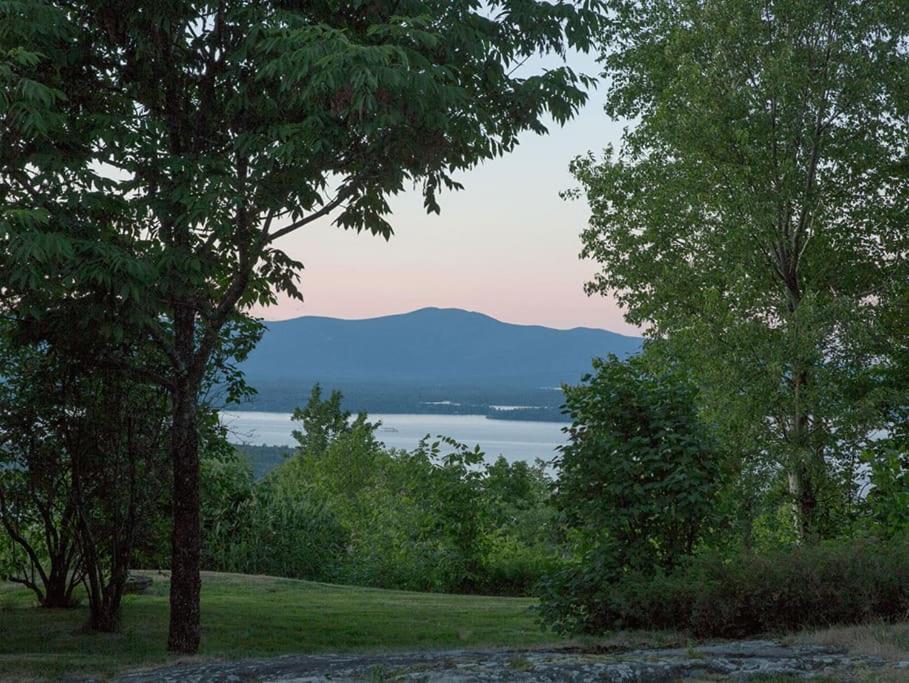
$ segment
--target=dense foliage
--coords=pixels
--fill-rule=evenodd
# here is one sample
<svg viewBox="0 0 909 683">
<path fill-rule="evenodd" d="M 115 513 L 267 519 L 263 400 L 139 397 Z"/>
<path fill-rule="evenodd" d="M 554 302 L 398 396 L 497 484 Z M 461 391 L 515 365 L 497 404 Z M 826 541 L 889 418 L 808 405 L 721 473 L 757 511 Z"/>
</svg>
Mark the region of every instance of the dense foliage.
<svg viewBox="0 0 909 683">
<path fill-rule="evenodd" d="M 570 622 L 586 630 L 597 628 L 599 606 L 628 572 L 647 574 L 670 569 L 684 561 L 721 521 L 718 511 L 719 494 L 724 482 L 724 465 L 707 429 L 697 415 L 695 389 L 676 373 L 648 369 L 646 357 L 623 362 L 614 357 L 594 361 L 594 372 L 579 386 L 566 388 L 566 410 L 572 419 L 568 441 L 555 463 L 559 473 L 556 500 L 573 560 L 548 577 L 543 587 L 544 614 L 557 623 Z"/>
<path fill-rule="evenodd" d="M 906 618 L 909 606 L 909 22 L 904 0 L 490 0 L 325 0 L 306 3 L 187 0 L 120 5 L 106 0 L 0 0 L 0 526 L 0 575 L 26 585 L 45 607 L 70 607 L 83 586 L 94 630 L 115 630 L 128 569 L 138 562 L 171 569 L 170 650 L 193 653 L 200 640 L 200 567 L 415 590 L 525 594 L 539 587 L 542 619 L 562 631 L 598 632 L 614 628 L 670 628 L 723 638 L 860 620 Z M 485 461 L 483 452 L 444 437 L 427 437 L 412 451 L 387 449 L 365 413 L 353 416 L 318 387 L 295 414 L 297 449 L 252 449 L 255 467 L 230 444 L 211 405 L 238 401 L 251 393 L 237 367 L 262 334 L 249 308 L 300 295 L 297 263 L 280 248 L 279 239 L 325 217 L 340 227 L 390 237 L 389 198 L 415 183 L 428 211 L 438 211 L 439 192 L 459 188 L 453 175 L 514 149 L 521 135 L 567 121 L 585 101 L 590 79 L 563 65 L 526 74 L 528 60 L 592 46 L 600 38 L 609 116 L 633 121 L 618 148 L 576 159 L 571 168 L 592 211 L 581 252 L 600 266 L 587 291 L 614 296 L 648 337 L 640 358 L 598 360 L 579 386 L 564 388 L 568 440 L 553 465 Z M 465 405 L 488 405 L 471 389 L 462 389 Z M 430 399 L 383 395 L 398 406 Z"/>
<path fill-rule="evenodd" d="M 306 406 L 294 413 L 306 428 L 296 433 L 300 444 L 294 455 L 257 484 L 248 465 L 230 446 L 210 452 L 203 461 L 203 497 L 204 563 L 208 568 L 333 581 L 379 587 L 448 592 L 526 593 L 552 563 L 551 509 L 546 505 L 550 483 L 542 467 L 501 459 L 486 465 L 481 452 L 445 438 L 434 441 L 424 440 L 413 452 L 388 450 L 374 437 L 377 426 L 362 414 L 354 419 L 341 409 L 341 394 L 335 391 L 325 400 L 317 386 Z"/>
<path fill-rule="evenodd" d="M 709 554 L 671 572 L 654 575 L 633 571 L 605 591 L 579 622 L 576 614 L 548 614 L 558 626 L 567 630 L 603 631 L 626 628 L 668 629 L 684 631 L 701 638 L 737 638 L 839 624 L 904 620 L 909 609 L 909 545 L 904 537 L 890 542 L 855 540 L 768 551 L 760 554 L 744 553 L 730 558 Z"/>
<path fill-rule="evenodd" d="M 555 502 L 560 512 L 560 558 L 538 584 L 541 620 L 561 632 L 599 633 L 617 629 L 665 629 L 683 631 L 700 638 L 736 638 L 805 628 L 879 620 L 903 620 L 909 609 L 909 551 L 906 532 L 909 485 L 905 436 L 901 431 L 890 432 L 867 453 L 866 495 L 856 502 L 850 521 L 822 542 L 805 543 L 798 538 L 785 497 L 761 502 L 778 510 L 777 517 L 762 516 L 746 531 L 736 524 L 737 514 L 749 500 L 738 493 L 749 483 L 724 459 L 714 436 L 716 429 L 699 418 L 697 391 L 678 372 L 666 371 L 648 353 L 624 363 L 613 358 L 594 362 L 595 372 L 579 387 L 566 387 L 567 409 L 572 418 L 569 441 L 556 461 L 558 478 Z"/>
<path fill-rule="evenodd" d="M 560 495 L 565 488 L 568 563 L 544 582 L 543 616 L 558 628 L 596 632 L 617 627 L 678 628 L 703 636 L 733 636 L 876 618 L 905 618 L 907 561 L 904 542 L 909 494 L 907 326 L 909 322 L 909 154 L 909 15 L 902 1 L 614 0 L 601 60 L 610 83 L 606 111 L 613 118 L 633 119 L 618 148 L 576 159 L 572 168 L 592 212 L 582 253 L 600 266 L 587 291 L 617 296 L 629 320 L 646 328 L 645 358 L 625 365 L 599 364 L 602 381 L 568 392 L 573 434 L 558 471 Z M 712 527 L 711 512 L 722 514 L 721 532 L 689 543 L 684 530 L 662 536 L 643 514 L 653 510 L 678 523 L 691 518 Z M 668 441 L 718 458 L 708 477 L 702 460 L 653 449 L 652 422 L 637 415 L 685 415 L 667 426 Z M 686 392 L 643 393 L 641 369 L 681 374 L 694 385 Z M 656 495 L 669 482 L 693 488 L 679 497 Z M 589 529 L 600 529 L 604 540 L 591 545 Z M 712 499 L 698 483 L 715 483 Z M 614 545 L 613 553 L 591 550 Z"/>
<path fill-rule="evenodd" d="M 607 113 L 638 122 L 624 136 L 620 149 L 578 159 L 572 167 L 593 214 L 583 237 L 583 253 L 601 266 L 588 291 L 617 296 L 632 323 L 640 324 L 673 363 L 683 363 L 700 389 L 700 408 L 717 427 L 726 449 L 738 457 L 756 504 L 741 506 L 742 525 L 752 525 L 785 498 L 793 512 L 796 534 L 805 540 L 834 534 L 854 512 L 861 453 L 899 418 L 892 409 L 907 402 L 905 372 L 893 374 L 897 362 L 905 365 L 905 330 L 908 251 L 907 108 L 909 14 L 901 0 L 823 2 L 727 0 L 618 0 L 610 3 L 614 19 L 606 30 L 603 63 L 610 85 Z"/>
<path fill-rule="evenodd" d="M 168 477 L 165 437 L 169 405 L 165 391 L 156 384 L 139 380 L 127 370 L 140 361 L 141 349 L 122 343 L 115 346 L 89 345 L 78 353 L 50 345 L 17 344 L 5 326 L 0 351 L 4 376 L 0 388 L 0 524 L 12 542 L 0 559 L 1 574 L 30 588 L 45 607 L 72 607 L 77 586 L 83 583 L 90 609 L 90 626 L 96 630 L 111 631 L 117 627 L 121 597 L 136 545 L 153 541 L 162 509 L 158 492 L 167 489 Z"/>
</svg>

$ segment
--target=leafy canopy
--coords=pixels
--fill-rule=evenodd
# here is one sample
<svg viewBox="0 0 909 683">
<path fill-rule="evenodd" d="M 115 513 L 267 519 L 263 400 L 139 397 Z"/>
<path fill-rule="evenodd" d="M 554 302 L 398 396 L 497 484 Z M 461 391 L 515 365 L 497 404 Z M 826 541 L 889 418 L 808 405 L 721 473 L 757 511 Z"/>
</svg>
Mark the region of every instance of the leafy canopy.
<svg viewBox="0 0 909 683">
<path fill-rule="evenodd" d="M 527 74 L 523 64 L 534 57 L 590 48 L 601 17 L 601 1 L 493 0 L 168 0 L 1 0 L 0 9 L 0 265 L 6 302 L 19 318 L 45 318 L 55 302 L 84 297 L 86 290 L 103 289 L 105 305 L 88 309 L 87 326 L 106 319 L 116 339 L 126 321 L 140 326 L 170 365 L 159 379 L 173 393 L 174 518 L 170 648 L 192 654 L 199 645 L 199 471 L 197 413 L 204 377 L 214 356 L 225 355 L 224 326 L 251 327 L 241 314 L 253 304 L 271 304 L 280 292 L 297 297 L 300 265 L 276 245 L 280 238 L 333 213 L 338 226 L 390 237 L 387 198 L 413 183 L 421 188 L 427 210 L 438 211 L 438 192 L 459 187 L 453 175 L 514 148 L 522 132 L 545 132 L 546 121 L 566 122 L 585 100 L 590 79 L 564 66 Z M 249 329 L 239 346 L 248 347 L 256 330 Z"/>
<path fill-rule="evenodd" d="M 906 204 L 909 199 L 906 165 L 909 16 L 903 2 L 696 0 L 615 0 L 606 32 L 605 74 L 610 80 L 607 113 L 638 121 L 618 150 L 578 159 L 572 168 L 593 211 L 582 253 L 602 265 L 587 291 L 617 296 L 631 322 L 643 325 L 671 357 L 693 369 L 709 418 L 720 426 L 730 448 L 742 455 L 744 472 L 769 464 L 787 478 L 801 531 L 835 532 L 842 520 L 822 512 L 854 499 L 854 469 L 857 454 L 888 421 L 883 408 L 901 401 L 880 377 L 894 358 L 895 337 L 885 333 L 883 320 L 905 316 L 905 284 L 908 280 Z"/>
<path fill-rule="evenodd" d="M 366 0 L 306 2 L 214 2 L 132 3 L 17 0 L 0 2 L 0 134 L 4 143 L 0 181 L 0 233 L 9 245 L 9 281 L 23 287 L 46 288 L 41 265 L 64 260 L 74 277 L 107 282 L 123 298 L 147 298 L 149 307 L 186 300 L 216 324 L 229 317 L 235 304 L 268 303 L 279 290 L 297 296 L 297 264 L 272 244 L 282 236 L 337 210 L 336 225 L 390 237 L 387 197 L 412 183 L 420 185 L 428 211 L 438 211 L 438 191 L 459 187 L 452 174 L 513 149 L 523 131 L 545 132 L 547 118 L 563 124 L 585 100 L 591 79 L 564 66 L 529 73 L 523 62 L 538 55 L 590 48 L 599 16 L 599 2 Z"/>
</svg>

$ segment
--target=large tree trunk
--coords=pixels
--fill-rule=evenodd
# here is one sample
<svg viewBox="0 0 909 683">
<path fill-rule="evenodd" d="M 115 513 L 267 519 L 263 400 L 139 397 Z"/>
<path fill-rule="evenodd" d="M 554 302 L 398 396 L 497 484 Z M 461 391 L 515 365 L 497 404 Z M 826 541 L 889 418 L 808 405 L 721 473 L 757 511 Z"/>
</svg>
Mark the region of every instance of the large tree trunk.
<svg viewBox="0 0 909 683">
<path fill-rule="evenodd" d="M 171 652 L 193 654 L 197 652 L 200 644 L 200 551 L 201 547 L 199 457 L 196 419 L 197 411 L 196 387 L 190 382 L 185 382 L 176 389 L 172 431 L 171 454 L 174 476 L 171 578 L 170 599 L 170 626 L 168 648 Z"/>
<path fill-rule="evenodd" d="M 41 602 L 41 606 L 47 608 L 69 608 L 76 605 L 72 595 L 76 581 L 72 573 L 76 570 L 71 567 L 71 563 L 64 557 L 56 556 L 50 559 L 52 564 L 45 587 L 44 597 Z"/>
</svg>

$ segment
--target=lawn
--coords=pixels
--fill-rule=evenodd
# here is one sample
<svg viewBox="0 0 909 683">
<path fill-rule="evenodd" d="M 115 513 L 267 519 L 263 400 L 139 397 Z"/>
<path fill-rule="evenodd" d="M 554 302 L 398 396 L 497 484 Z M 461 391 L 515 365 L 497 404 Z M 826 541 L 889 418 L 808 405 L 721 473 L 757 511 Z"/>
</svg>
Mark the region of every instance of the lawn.
<svg viewBox="0 0 909 683">
<path fill-rule="evenodd" d="M 203 658 L 240 658 L 292 653 L 501 646 L 527 647 L 551 644 L 594 646 L 608 651 L 625 648 L 684 646 L 687 640 L 683 634 L 645 632 L 617 633 L 592 640 L 596 643 L 563 641 L 539 628 L 530 609 L 535 601 L 527 599 L 417 593 L 342 586 L 259 576 L 203 573 Z M 155 583 L 145 594 L 125 597 L 122 630 L 116 634 L 94 634 L 85 630 L 87 609 L 47 610 L 36 608 L 31 594 L 17 585 L 0 583 L 0 680 L 33 680 L 85 675 L 107 677 L 121 671 L 172 662 L 165 650 L 168 610 L 168 579 L 159 572 L 145 572 Z M 784 636 L 784 642 L 806 642 L 837 646 L 856 654 L 879 656 L 891 660 L 909 659 L 909 623 L 840 627 Z"/>
<path fill-rule="evenodd" d="M 205 573 L 203 577 L 203 657 L 251 657 L 296 652 L 357 651 L 480 646 L 533 646 L 557 640 L 539 628 L 530 610 L 532 599 L 414 593 L 341 586 L 266 577 Z M 87 617 L 87 609 L 49 610 L 35 608 L 32 594 L 13 584 L 0 584 L 0 679 L 56 678 L 66 674 L 90 674 L 107 676 L 121 670 L 170 661 L 165 651 L 168 611 L 168 581 L 164 575 L 148 572 L 156 581 L 145 594 L 125 597 L 121 632 L 113 635 L 87 633 L 83 627 Z"/>
</svg>

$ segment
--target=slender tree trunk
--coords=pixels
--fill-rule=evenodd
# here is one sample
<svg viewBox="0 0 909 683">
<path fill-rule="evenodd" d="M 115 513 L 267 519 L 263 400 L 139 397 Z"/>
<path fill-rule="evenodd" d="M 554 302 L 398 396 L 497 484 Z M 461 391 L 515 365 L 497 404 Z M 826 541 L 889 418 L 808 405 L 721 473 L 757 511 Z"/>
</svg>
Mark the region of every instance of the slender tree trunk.
<svg viewBox="0 0 909 683">
<path fill-rule="evenodd" d="M 816 491 L 816 483 L 811 475 L 807 471 L 803 463 L 797 463 L 791 469 L 788 475 L 789 491 L 792 501 L 797 533 L 801 542 L 809 541 L 815 535 L 816 529 L 817 498 Z"/>
<path fill-rule="evenodd" d="M 808 540 L 814 532 L 817 497 L 815 493 L 816 484 L 809 442 L 810 420 L 809 412 L 805 409 L 803 393 L 810 380 L 809 371 L 801 358 L 796 356 L 792 364 L 792 406 L 791 423 L 786 431 L 791 451 L 787 471 L 788 485 L 797 535 L 801 542 Z M 799 276 L 799 262 L 800 254 L 796 248 L 797 243 L 781 245 L 775 250 L 779 257 L 778 270 L 786 289 L 787 307 L 792 329 L 790 333 L 799 338 L 799 325 L 798 310 L 804 295 Z"/>
<path fill-rule="evenodd" d="M 788 487 L 791 500 L 793 516 L 797 534 L 800 541 L 804 541 L 807 535 L 808 529 L 808 521 L 806 518 L 806 511 L 801 503 L 804 495 L 805 485 L 803 478 L 801 468 L 796 464 L 792 464 L 788 476 Z"/>
<path fill-rule="evenodd" d="M 798 537 L 801 542 L 809 540 L 814 533 L 817 502 L 815 478 L 811 460 L 812 456 L 808 442 L 809 418 L 802 406 L 802 391 L 808 383 L 808 373 L 800 368 L 795 374 L 793 385 L 794 407 L 790 432 L 790 440 L 795 452 L 793 459 L 789 466 L 788 481 Z"/>
<path fill-rule="evenodd" d="M 808 521 L 801 503 L 803 499 L 806 486 L 801 458 L 802 458 L 802 431 L 803 417 L 800 410 L 800 391 L 803 380 L 803 372 L 797 371 L 793 380 L 794 405 L 791 427 L 789 431 L 789 438 L 795 452 L 791 459 L 788 475 L 788 485 L 797 535 L 800 541 L 804 541 L 807 534 Z"/>
<path fill-rule="evenodd" d="M 201 547 L 199 462 L 196 418 L 197 412 L 196 387 L 189 381 L 176 388 L 172 431 L 171 454 L 174 475 L 171 579 L 170 598 L 170 627 L 168 649 L 172 652 L 193 654 L 198 651 L 201 633 L 200 622 L 200 555 Z"/>
</svg>

